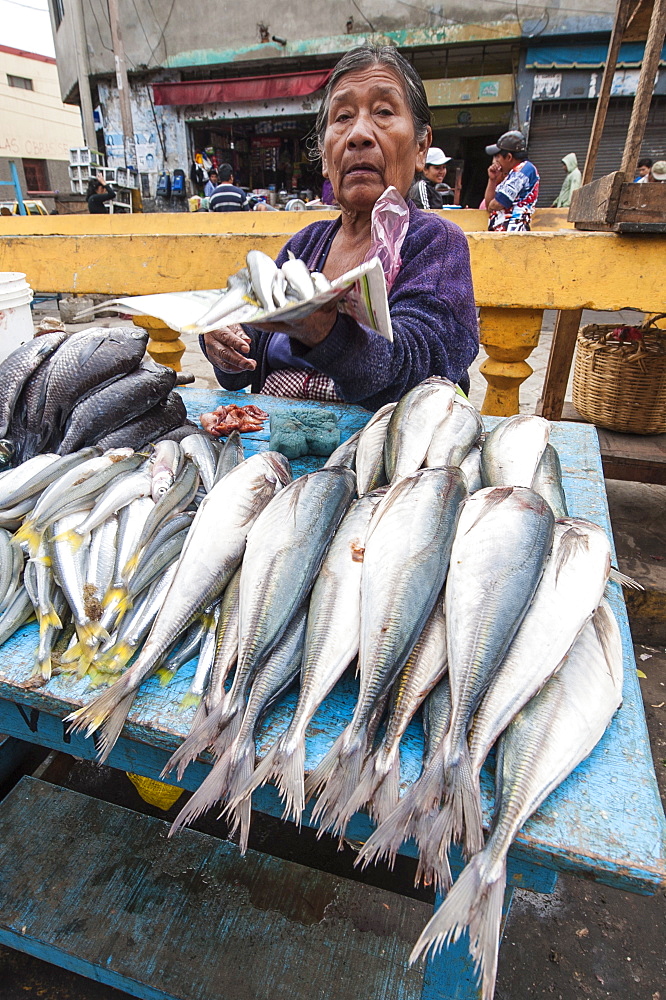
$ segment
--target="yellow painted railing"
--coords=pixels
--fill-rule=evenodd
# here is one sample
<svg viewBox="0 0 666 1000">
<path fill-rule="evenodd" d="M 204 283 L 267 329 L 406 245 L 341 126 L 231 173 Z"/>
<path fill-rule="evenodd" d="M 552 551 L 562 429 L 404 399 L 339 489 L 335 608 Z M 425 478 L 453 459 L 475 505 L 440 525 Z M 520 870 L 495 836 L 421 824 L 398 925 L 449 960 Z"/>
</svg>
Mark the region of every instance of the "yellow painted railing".
<svg viewBox="0 0 666 1000">
<path fill-rule="evenodd" d="M 518 412 L 519 386 L 533 372 L 527 360 L 539 341 L 543 309 L 582 309 L 613 310 L 630 307 L 647 312 L 666 312 L 666 236 L 647 237 L 562 230 L 519 234 L 468 232 L 476 300 L 480 308 L 481 341 L 488 355 L 481 369 L 489 384 L 483 412 L 503 415 Z M 203 220 L 210 226 L 210 216 L 170 216 L 168 224 L 158 225 L 166 216 L 144 216 L 140 221 L 157 220 L 151 233 L 129 225 L 140 217 L 94 220 L 95 225 L 113 225 L 119 229 L 104 233 L 71 217 L 67 223 L 79 222 L 78 233 L 26 234 L 38 224 L 62 225 L 55 216 L 50 219 L 0 220 L 0 270 L 24 271 L 35 291 L 124 295 L 222 287 L 229 275 L 242 266 L 248 249 L 259 248 L 274 257 L 296 225 L 296 215 L 305 223 L 313 221 L 313 213 L 258 213 L 233 217 L 234 233 L 227 219 L 219 231 L 201 228 L 188 231 L 167 231 L 173 219 Z M 152 341 L 161 342 L 160 360 L 180 350 L 173 331 L 162 335 L 158 328 L 151 330 Z M 289 229 L 274 231 L 290 217 Z M 18 232 L 16 223 L 31 224 Z"/>
</svg>

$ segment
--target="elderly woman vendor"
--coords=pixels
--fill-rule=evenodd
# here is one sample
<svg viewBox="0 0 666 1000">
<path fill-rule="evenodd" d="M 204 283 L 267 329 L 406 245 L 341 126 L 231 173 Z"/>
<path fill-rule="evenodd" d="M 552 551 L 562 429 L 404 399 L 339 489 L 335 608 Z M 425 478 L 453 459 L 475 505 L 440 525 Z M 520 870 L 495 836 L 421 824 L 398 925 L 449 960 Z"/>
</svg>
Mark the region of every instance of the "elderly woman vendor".
<svg viewBox="0 0 666 1000">
<path fill-rule="evenodd" d="M 388 297 L 394 339 L 392 343 L 329 305 L 292 324 L 266 322 L 251 326 L 229 326 L 204 335 L 204 348 L 222 386 L 235 391 L 250 384 L 252 391 L 278 396 L 357 403 L 373 410 L 399 397 L 432 373 L 445 376 L 469 389 L 467 370 L 478 351 L 478 330 L 467 243 L 463 232 L 454 224 L 409 203 L 409 227 L 400 251 L 401 266 Z M 327 87 L 316 126 L 323 173 L 330 180 L 342 215 L 337 220 L 315 222 L 291 238 L 276 259 L 280 267 L 289 251 L 332 280 L 364 261 L 371 244 L 371 212 L 380 195 L 392 184 L 406 199 L 416 172 L 422 171 L 431 141 L 430 114 L 422 82 L 410 64 L 393 48 L 364 46 L 348 52 L 336 66 Z"/>
</svg>

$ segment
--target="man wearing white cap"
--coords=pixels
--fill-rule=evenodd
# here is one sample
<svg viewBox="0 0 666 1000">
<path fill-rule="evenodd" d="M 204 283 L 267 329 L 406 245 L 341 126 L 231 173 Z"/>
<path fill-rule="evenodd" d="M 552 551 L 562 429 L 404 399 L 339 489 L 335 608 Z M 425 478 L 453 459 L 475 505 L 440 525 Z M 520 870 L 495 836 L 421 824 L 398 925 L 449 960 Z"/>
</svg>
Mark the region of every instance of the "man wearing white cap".
<svg viewBox="0 0 666 1000">
<path fill-rule="evenodd" d="M 426 209 L 439 209 L 443 207 L 444 201 L 442 194 L 438 191 L 436 186 L 443 183 L 446 172 L 446 165 L 452 157 L 447 157 L 441 148 L 431 146 L 427 153 L 425 166 L 420 180 L 416 181 L 411 190 L 410 196 L 419 208 Z"/>
</svg>

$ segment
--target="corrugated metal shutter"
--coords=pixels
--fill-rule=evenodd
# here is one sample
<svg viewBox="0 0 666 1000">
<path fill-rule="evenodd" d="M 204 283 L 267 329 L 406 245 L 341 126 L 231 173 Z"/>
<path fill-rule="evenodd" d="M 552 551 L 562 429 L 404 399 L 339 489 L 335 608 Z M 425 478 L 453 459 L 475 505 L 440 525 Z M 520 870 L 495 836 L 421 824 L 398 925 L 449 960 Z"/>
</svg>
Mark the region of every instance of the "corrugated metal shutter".
<svg viewBox="0 0 666 1000">
<path fill-rule="evenodd" d="M 558 195 L 564 175 L 561 157 L 570 152 L 576 153 L 581 171 L 584 163 L 595 110 L 596 101 L 545 101 L 533 103 L 529 140 L 529 159 L 536 164 L 541 179 L 538 203 L 542 207 L 548 207 Z M 603 176 L 619 168 L 631 114 L 632 98 L 616 98 L 611 100 L 595 168 L 595 178 Z M 666 158 L 666 97 L 653 97 L 641 155 L 656 160 Z"/>
</svg>

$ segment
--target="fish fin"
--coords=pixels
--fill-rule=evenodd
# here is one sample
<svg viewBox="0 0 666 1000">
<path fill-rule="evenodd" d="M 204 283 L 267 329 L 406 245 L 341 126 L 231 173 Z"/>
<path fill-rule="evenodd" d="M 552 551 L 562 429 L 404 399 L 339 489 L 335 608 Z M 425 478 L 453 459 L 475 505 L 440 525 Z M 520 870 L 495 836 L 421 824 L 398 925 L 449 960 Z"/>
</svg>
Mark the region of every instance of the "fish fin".
<svg viewBox="0 0 666 1000">
<path fill-rule="evenodd" d="M 202 697 L 199 702 L 192 720 L 190 731 L 193 731 L 204 723 L 209 713 L 206 704 L 205 698 Z"/>
<path fill-rule="evenodd" d="M 233 714 L 229 713 L 222 727 L 218 727 L 218 734 L 211 748 L 216 758 L 221 758 L 229 746 L 236 740 L 242 724 L 243 718 L 243 712 L 238 708 L 234 710 Z"/>
<path fill-rule="evenodd" d="M 432 760 L 426 770 L 408 790 L 388 817 L 381 823 L 362 847 L 356 862 L 364 868 L 371 862 L 386 859 L 391 867 L 403 841 L 418 832 L 420 820 L 425 816 L 429 816 L 439 804 L 443 789 L 443 763 L 441 757 L 438 753 Z"/>
<path fill-rule="evenodd" d="M 319 823 L 319 837 L 327 828 L 336 835 L 342 837 L 350 820 L 356 811 L 353 801 L 354 793 L 359 784 L 363 765 L 367 754 L 367 743 L 364 730 L 354 735 L 354 740 L 342 745 L 341 749 L 329 773 L 329 777 L 320 793 L 312 813 L 312 818 Z"/>
<path fill-rule="evenodd" d="M 393 758 L 388 771 L 379 772 L 379 781 L 368 800 L 371 818 L 378 824 L 382 823 L 392 812 L 398 804 L 400 796 L 400 759 L 397 752 Z"/>
<path fill-rule="evenodd" d="M 223 800 L 226 787 L 228 767 L 228 761 L 224 758 L 216 762 L 204 780 L 175 818 L 168 835 L 170 838 L 184 826 L 193 822 L 203 814 Z"/>
<path fill-rule="evenodd" d="M 39 549 L 42 533 L 38 531 L 34 528 L 34 521 L 26 520 L 17 530 L 12 537 L 12 540 L 21 546 L 25 545 L 29 550 L 31 557 L 35 558 Z"/>
<path fill-rule="evenodd" d="M 94 657 L 100 643 L 108 641 L 110 637 L 106 629 L 95 621 L 89 621 L 84 624 L 76 626 L 80 650 L 78 657 L 78 665 L 77 672 L 80 677 L 84 676 Z"/>
<path fill-rule="evenodd" d="M 437 855 L 433 860 L 427 850 L 421 849 L 414 882 L 414 887 L 425 886 L 432 886 L 438 893 L 447 893 L 452 884 L 452 876 L 448 856 L 441 858 Z"/>
<path fill-rule="evenodd" d="M 119 705 L 123 705 L 126 699 L 131 695 L 133 700 L 134 691 L 131 686 L 131 680 L 126 673 L 120 678 L 106 691 L 97 696 L 93 701 L 65 717 L 64 721 L 71 724 L 67 727 L 69 732 L 77 732 L 86 729 L 85 735 L 89 737 L 104 725 Z M 131 706 L 131 701 L 126 710 Z"/>
<path fill-rule="evenodd" d="M 512 493 L 515 487 L 511 486 L 498 486 L 484 497 L 481 509 L 472 525 L 467 529 L 467 533 L 477 526 L 480 521 L 494 510 L 494 508 L 506 500 Z"/>
<path fill-rule="evenodd" d="M 612 567 L 609 575 L 609 579 L 625 587 L 638 590 L 643 590 L 645 589 L 643 585 L 629 576 L 622 573 L 619 570 Z"/>
<path fill-rule="evenodd" d="M 52 664 L 50 651 L 42 656 L 38 654 L 36 659 L 34 668 L 30 677 L 35 679 L 35 683 L 39 681 L 44 684 L 51 678 L 52 672 Z"/>
<path fill-rule="evenodd" d="M 182 712 L 193 706 L 200 707 L 202 696 L 191 691 L 187 691 L 181 700 L 178 706 L 178 711 Z"/>
<path fill-rule="evenodd" d="M 410 956 L 410 964 L 430 951 L 434 954 L 445 944 L 457 942 L 466 928 L 469 932 L 469 950 L 482 983 L 481 1000 L 492 1000 L 497 970 L 501 919 L 506 879 L 506 861 L 502 863 L 501 874 L 492 878 L 487 860 L 483 852 L 474 857 L 464 870 L 442 904 L 425 927 Z"/>
<path fill-rule="evenodd" d="M 163 667 L 156 671 L 156 675 L 162 687 L 166 686 L 172 680 L 176 672 Z"/>
<path fill-rule="evenodd" d="M 79 550 L 84 540 L 84 535 L 81 534 L 74 529 L 70 529 L 62 532 L 55 536 L 54 535 L 53 541 L 67 541 L 73 550 L 75 552 Z"/>
<path fill-rule="evenodd" d="M 111 587 L 106 593 L 102 601 L 103 608 L 106 608 L 112 605 L 117 607 L 121 602 L 127 598 L 127 588 L 123 586 L 121 587 Z"/>
<path fill-rule="evenodd" d="M 480 792 L 478 780 L 478 773 L 473 770 L 466 740 L 462 745 L 457 759 L 447 761 L 444 776 L 445 786 L 442 806 L 438 815 L 432 826 L 424 849 L 432 856 L 435 850 L 441 859 L 446 858 L 451 841 L 462 842 L 465 855 L 469 858 L 479 852 L 484 846 Z"/>
<path fill-rule="evenodd" d="M 249 799 L 255 789 L 273 779 L 284 805 L 282 819 L 290 819 L 300 827 L 302 814 L 305 807 L 304 774 L 305 752 L 305 741 L 302 737 L 295 744 L 292 740 L 289 744 L 281 737 L 271 748 L 250 776 L 246 785 L 239 788 L 229 806 L 235 807 L 243 799 Z"/>
<path fill-rule="evenodd" d="M 134 573 L 140 560 L 140 557 L 143 551 L 143 546 L 141 551 L 137 551 L 131 556 L 130 556 L 122 569 L 122 575 L 124 579 L 129 579 Z"/>
<path fill-rule="evenodd" d="M 195 760 L 200 753 L 213 745 L 227 722 L 228 708 L 226 699 L 224 699 L 211 714 L 207 716 L 199 726 L 192 726 L 187 737 L 172 755 L 165 766 L 160 776 L 163 780 L 175 766 L 177 768 L 178 780 L 182 780 L 183 775 L 188 764 Z"/>
<path fill-rule="evenodd" d="M 225 755 L 231 757 L 227 774 L 227 786 L 225 794 L 228 803 L 219 818 L 224 817 L 228 823 L 232 835 L 240 826 L 240 834 L 239 843 L 241 856 L 245 854 L 248 844 L 251 809 L 251 795 L 239 797 L 239 793 L 249 782 L 253 773 L 255 761 L 255 744 L 253 732 L 251 730 L 241 744 L 237 739 L 228 749 Z"/>
<path fill-rule="evenodd" d="M 112 673 L 119 673 L 128 662 L 136 650 L 126 642 L 122 640 L 113 645 L 107 652 L 99 656 L 96 661 L 98 669 L 103 672 Z"/>
<path fill-rule="evenodd" d="M 47 612 L 39 617 L 39 628 L 40 636 L 43 636 L 46 631 L 49 627 L 54 627 L 58 629 L 62 629 L 62 622 L 55 608 L 51 605 Z"/>
</svg>

